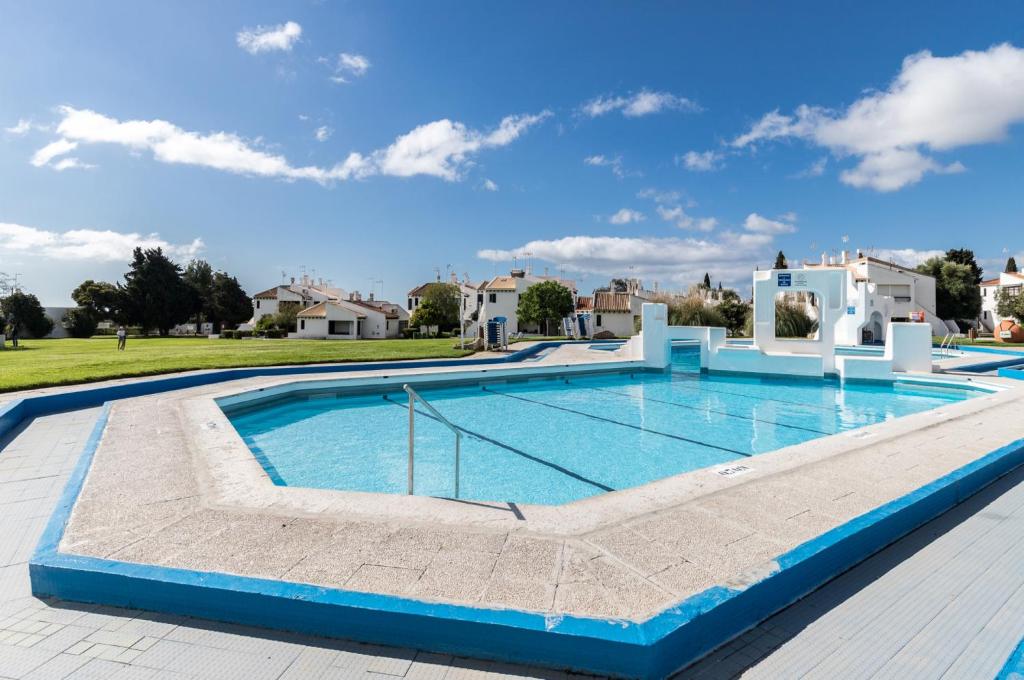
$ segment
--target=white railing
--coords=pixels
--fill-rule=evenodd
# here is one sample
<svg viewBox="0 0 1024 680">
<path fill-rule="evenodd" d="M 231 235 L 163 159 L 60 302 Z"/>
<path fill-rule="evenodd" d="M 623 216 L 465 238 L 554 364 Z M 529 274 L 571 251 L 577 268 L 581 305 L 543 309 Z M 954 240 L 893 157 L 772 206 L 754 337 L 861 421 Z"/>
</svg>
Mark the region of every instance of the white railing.
<svg viewBox="0 0 1024 680">
<path fill-rule="evenodd" d="M 455 435 L 454 499 L 459 497 L 460 462 L 460 453 L 462 432 L 410 386 L 406 383 L 402 388 L 409 396 L 408 455 L 407 484 L 407 495 L 414 495 L 414 460 L 415 402 L 418 400 L 436 420 L 452 431 Z"/>
</svg>

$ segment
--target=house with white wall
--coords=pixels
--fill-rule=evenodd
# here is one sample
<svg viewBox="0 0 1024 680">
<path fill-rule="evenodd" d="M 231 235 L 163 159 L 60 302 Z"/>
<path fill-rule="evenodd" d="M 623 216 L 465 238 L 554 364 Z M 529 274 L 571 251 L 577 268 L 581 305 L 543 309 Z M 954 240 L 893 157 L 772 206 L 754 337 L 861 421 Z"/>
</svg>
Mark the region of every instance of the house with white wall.
<svg viewBox="0 0 1024 680">
<path fill-rule="evenodd" d="M 506 318 L 506 332 L 510 334 L 520 332 L 528 332 L 535 333 L 541 331 L 536 324 L 520 324 L 517 317 L 519 298 L 527 289 L 533 285 L 547 281 L 555 281 L 569 290 L 575 303 L 577 293 L 575 282 L 559 277 L 545 276 L 537 276 L 523 269 L 513 269 L 508 276 L 497 276 L 484 283 L 478 290 L 480 300 L 479 325 L 481 329 L 490 321 L 498 317 Z"/>
<path fill-rule="evenodd" d="M 576 314 L 591 313 L 591 332 L 595 334 L 603 332 L 611 333 L 617 337 L 629 337 L 635 334 L 637 321 L 640 317 L 643 304 L 651 300 L 656 293 L 644 289 L 640 279 L 628 279 L 625 283 L 626 291 L 614 291 L 610 285 L 608 290 L 595 290 L 592 297 L 577 297 Z"/>
<path fill-rule="evenodd" d="M 487 282 L 475 283 L 470 280 L 468 274 L 464 274 L 460 281 L 453 271 L 450 276 L 450 283 L 458 287 L 461 298 L 461 317 L 466 330 L 466 335 L 475 335 L 475 326 L 479 315 L 478 313 L 483 301 L 482 286 Z M 442 282 L 439 276 L 435 281 L 423 284 L 412 289 L 407 294 L 407 300 L 406 310 L 410 317 L 422 302 L 426 293 L 430 286 Z"/>
<path fill-rule="evenodd" d="M 379 339 L 399 337 L 403 327 L 402 310 L 393 303 L 359 299 L 358 293 L 354 293 L 346 300 L 328 300 L 320 302 L 299 311 L 296 316 L 296 331 L 288 334 L 288 338 L 315 339 Z"/>
<path fill-rule="evenodd" d="M 982 311 L 979 319 L 980 325 L 984 330 L 991 332 L 998 339 L 1007 339 L 999 337 L 1001 332 L 1009 332 L 1009 328 L 1001 328 L 1008 319 L 999 315 L 997 309 L 999 292 L 1011 295 L 1019 295 L 1024 294 L 1024 274 L 1013 272 L 1002 272 L 998 277 L 984 281 L 980 284 L 982 300 Z"/>
<path fill-rule="evenodd" d="M 841 269 L 846 271 L 846 310 L 836 323 L 836 344 L 853 345 L 884 342 L 886 330 L 890 322 L 922 321 L 930 324 L 934 335 L 942 336 L 950 330 L 949 326 L 936 315 L 935 278 L 892 262 L 865 256 L 851 258 L 845 250 L 839 259 L 823 254 L 821 263 L 805 263 L 804 270 Z M 793 277 L 799 276 L 799 270 L 793 270 Z"/>
<path fill-rule="evenodd" d="M 293 276 L 289 284 L 281 284 L 260 292 L 252 296 L 253 316 L 248 323 L 239 326 L 243 329 L 251 329 L 262 317 L 276 314 L 287 306 L 294 306 L 298 311 L 325 301 L 338 300 L 348 297 L 343 289 L 333 287 L 322 279 L 315 280 L 304 274 L 297 282 Z"/>
</svg>

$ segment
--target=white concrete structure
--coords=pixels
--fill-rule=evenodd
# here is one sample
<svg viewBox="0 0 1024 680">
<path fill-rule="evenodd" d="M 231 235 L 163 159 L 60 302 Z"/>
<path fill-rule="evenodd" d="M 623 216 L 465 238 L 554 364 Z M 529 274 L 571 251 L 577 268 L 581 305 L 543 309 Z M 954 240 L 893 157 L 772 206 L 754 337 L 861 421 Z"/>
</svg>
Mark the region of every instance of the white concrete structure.
<svg viewBox="0 0 1024 680">
<path fill-rule="evenodd" d="M 700 347 L 702 369 L 721 372 L 817 377 L 835 374 L 845 380 L 893 380 L 897 372 L 931 372 L 931 327 L 924 323 L 888 322 L 886 350 L 882 356 L 835 356 L 837 320 L 847 312 L 847 274 L 843 269 L 825 267 L 820 269 L 759 271 L 754 273 L 754 339 L 752 345 L 728 345 L 724 328 L 698 327 L 669 327 L 666 332 L 670 340 L 696 340 Z M 775 333 L 775 301 L 779 293 L 801 292 L 816 298 L 820 317 L 819 330 L 814 339 L 779 339 Z"/>
<path fill-rule="evenodd" d="M 513 269 L 508 276 L 497 276 L 488 281 L 479 289 L 482 299 L 479 315 L 479 327 L 485 326 L 486 322 L 501 316 L 507 318 L 506 329 L 509 334 L 520 332 L 537 332 L 541 330 L 536 324 L 520 325 L 517 316 L 517 311 L 519 299 L 523 292 L 533 285 L 547 281 L 555 281 L 568 289 L 571 293 L 575 304 L 576 296 L 576 287 L 573 281 L 551 276 L 536 276 L 522 269 Z"/>
<path fill-rule="evenodd" d="M 982 312 L 979 320 L 982 328 L 995 334 L 997 330 L 1006 318 L 999 315 L 997 309 L 998 294 L 1001 290 L 1012 295 L 1020 295 L 1024 290 L 1024 274 L 1003 272 L 996 278 L 984 281 L 980 284 L 982 299 Z"/>
<path fill-rule="evenodd" d="M 846 272 L 846 310 L 837 320 L 835 331 L 837 345 L 853 345 L 884 342 L 889 321 L 904 322 L 919 318 L 930 324 L 935 335 L 943 336 L 948 330 L 947 326 L 936 314 L 935 278 L 891 262 L 863 256 L 851 259 L 845 251 L 838 262 L 823 254 L 821 264 L 805 264 L 804 271 L 833 270 Z"/>
</svg>

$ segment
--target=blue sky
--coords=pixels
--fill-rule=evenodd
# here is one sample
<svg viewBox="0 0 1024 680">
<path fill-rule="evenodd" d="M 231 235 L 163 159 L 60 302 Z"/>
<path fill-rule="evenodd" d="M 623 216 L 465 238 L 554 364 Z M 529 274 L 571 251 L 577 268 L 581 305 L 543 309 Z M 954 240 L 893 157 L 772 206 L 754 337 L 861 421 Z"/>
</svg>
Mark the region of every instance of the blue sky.
<svg viewBox="0 0 1024 680">
<path fill-rule="evenodd" d="M 783 11 L 758 3 L 480 3 L 438 2 L 0 3 L 0 268 L 48 304 L 68 304 L 70 290 L 84 278 L 116 280 L 135 244 L 162 244 L 182 262 L 195 254 L 236 275 L 252 293 L 304 268 L 347 289 L 375 290 L 400 301 L 408 288 L 450 268 L 478 280 L 530 258 L 536 272 L 563 270 L 588 290 L 613 275 L 635 274 L 664 288 L 683 288 L 704 275 L 747 289 L 753 266 L 768 267 L 780 247 L 794 261 L 846 246 L 913 263 L 933 250 L 972 247 L 991 273 L 1024 248 L 1024 129 L 1024 11 L 1010 2 L 971 13 L 962 3 L 788 4 Z"/>
</svg>

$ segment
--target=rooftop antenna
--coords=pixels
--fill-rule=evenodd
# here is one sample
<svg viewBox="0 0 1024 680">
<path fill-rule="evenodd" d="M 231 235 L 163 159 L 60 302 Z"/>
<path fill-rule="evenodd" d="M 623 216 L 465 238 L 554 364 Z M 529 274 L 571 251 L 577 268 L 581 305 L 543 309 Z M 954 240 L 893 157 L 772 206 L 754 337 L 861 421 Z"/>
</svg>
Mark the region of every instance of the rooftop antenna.
<svg viewBox="0 0 1024 680">
<path fill-rule="evenodd" d="M 435 277 L 437 282 L 440 282 L 441 278 L 440 269 L 437 265 L 432 269 L 434 269 Z"/>
</svg>

